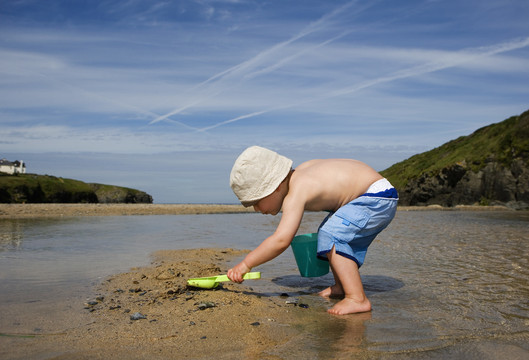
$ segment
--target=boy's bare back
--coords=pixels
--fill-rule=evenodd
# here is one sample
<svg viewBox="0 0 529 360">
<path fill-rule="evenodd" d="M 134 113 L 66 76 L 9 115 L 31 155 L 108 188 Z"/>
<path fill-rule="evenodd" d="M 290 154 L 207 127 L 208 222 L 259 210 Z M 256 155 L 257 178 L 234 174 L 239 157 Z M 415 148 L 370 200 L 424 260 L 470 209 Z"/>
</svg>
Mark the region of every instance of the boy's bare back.
<svg viewBox="0 0 529 360">
<path fill-rule="evenodd" d="M 284 199 L 287 203 L 289 198 L 304 202 L 304 209 L 312 211 L 335 211 L 366 192 L 370 185 L 383 178 L 379 173 L 365 163 L 351 159 L 315 159 L 303 163 L 298 166 L 292 174 L 289 183 L 288 196 Z"/>
</svg>

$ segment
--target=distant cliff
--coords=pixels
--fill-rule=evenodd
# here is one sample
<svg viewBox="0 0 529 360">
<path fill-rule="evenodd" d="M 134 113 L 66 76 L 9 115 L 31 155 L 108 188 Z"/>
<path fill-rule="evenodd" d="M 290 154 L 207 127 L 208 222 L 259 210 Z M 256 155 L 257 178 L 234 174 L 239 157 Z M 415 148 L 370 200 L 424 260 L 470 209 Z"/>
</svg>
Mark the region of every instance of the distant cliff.
<svg viewBox="0 0 529 360">
<path fill-rule="evenodd" d="M 46 175 L 26 174 L 11 175 L 5 174 L 0 174 L 0 203 L 153 203 L 152 196 L 144 192 L 137 190 L 118 186 L 90 183 Z"/>
<path fill-rule="evenodd" d="M 457 205 L 504 205 L 517 209 L 529 209 L 529 110 L 522 114 L 479 129 L 469 136 L 463 136 L 427 152 L 416 155 L 381 172 L 399 189 L 400 205 L 429 205 L 436 204 L 449 207 Z"/>
</svg>

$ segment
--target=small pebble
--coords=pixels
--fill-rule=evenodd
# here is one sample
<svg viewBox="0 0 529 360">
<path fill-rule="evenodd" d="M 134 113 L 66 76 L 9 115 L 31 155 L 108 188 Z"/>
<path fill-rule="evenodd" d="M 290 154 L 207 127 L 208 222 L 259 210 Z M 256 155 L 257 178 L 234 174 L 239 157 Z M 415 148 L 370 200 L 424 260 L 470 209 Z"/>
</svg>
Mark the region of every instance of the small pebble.
<svg viewBox="0 0 529 360">
<path fill-rule="evenodd" d="M 309 308 L 309 305 L 301 303 L 297 305 L 300 307 L 303 308 Z"/>
<path fill-rule="evenodd" d="M 197 324 L 193 321 L 190 321 L 189 325 L 195 325 Z"/>
<path fill-rule="evenodd" d="M 260 322 L 256 322 L 258 321 L 252 323 L 249 325 L 255 326 L 259 326 L 260 324 Z"/>
<path fill-rule="evenodd" d="M 146 316 L 138 312 L 135 313 L 130 316 L 130 320 L 135 320 L 146 319 Z"/>
<path fill-rule="evenodd" d="M 212 308 L 216 306 L 213 302 L 206 302 L 198 304 L 198 309 L 203 310 L 207 309 L 208 308 Z"/>
</svg>

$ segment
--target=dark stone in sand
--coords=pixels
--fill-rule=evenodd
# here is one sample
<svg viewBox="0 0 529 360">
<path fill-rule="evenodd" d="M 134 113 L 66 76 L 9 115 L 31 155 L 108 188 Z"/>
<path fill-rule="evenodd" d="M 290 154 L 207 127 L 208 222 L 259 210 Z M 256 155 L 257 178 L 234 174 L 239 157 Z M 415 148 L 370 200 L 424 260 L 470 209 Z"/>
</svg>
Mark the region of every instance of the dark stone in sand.
<svg viewBox="0 0 529 360">
<path fill-rule="evenodd" d="M 198 304 L 198 309 L 203 310 L 204 310 L 208 308 L 212 308 L 216 306 L 214 303 L 210 302 L 206 302 Z"/>
</svg>

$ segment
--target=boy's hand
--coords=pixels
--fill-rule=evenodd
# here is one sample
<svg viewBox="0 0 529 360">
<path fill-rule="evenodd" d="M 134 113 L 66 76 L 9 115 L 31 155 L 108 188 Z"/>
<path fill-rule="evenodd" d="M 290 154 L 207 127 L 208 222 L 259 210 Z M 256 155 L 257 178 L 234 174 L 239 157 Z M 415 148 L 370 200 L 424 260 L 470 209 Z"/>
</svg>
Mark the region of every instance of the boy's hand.
<svg viewBox="0 0 529 360">
<path fill-rule="evenodd" d="M 251 270 L 246 264 L 242 261 L 233 268 L 228 270 L 227 275 L 230 280 L 237 283 L 242 283 L 243 281 L 243 276 Z"/>
</svg>

